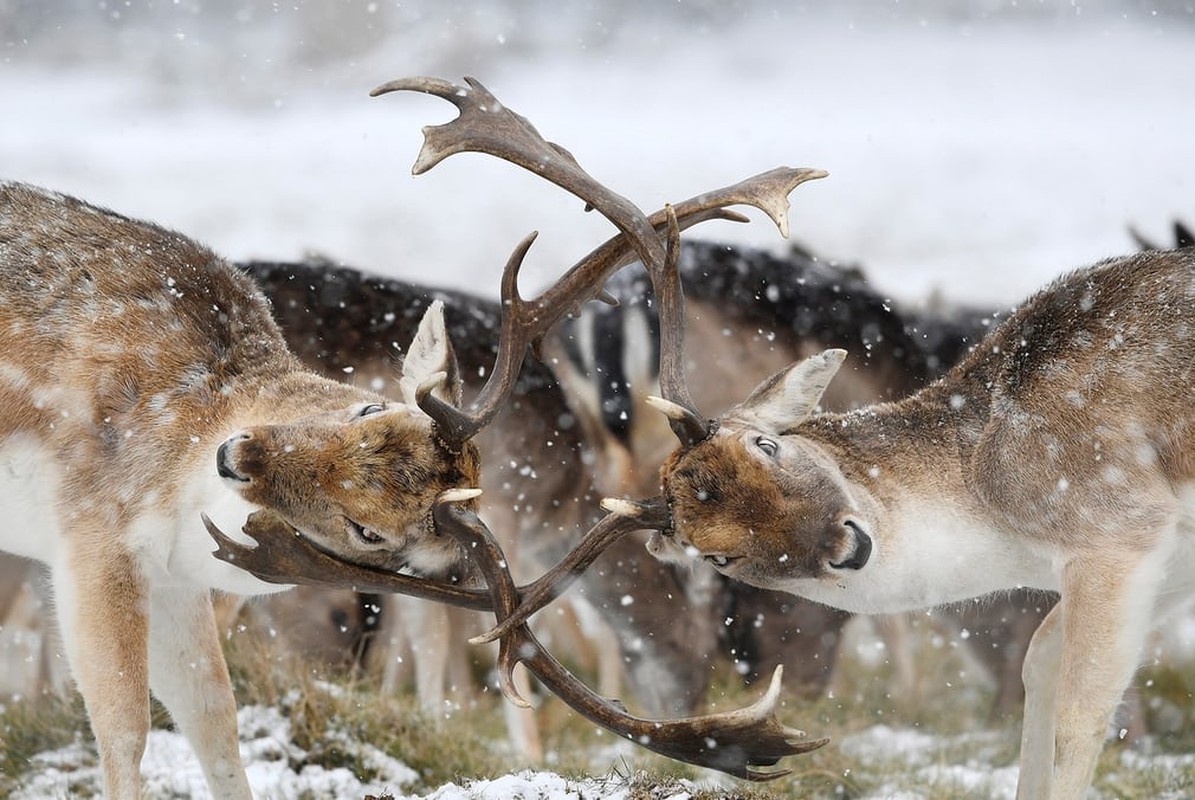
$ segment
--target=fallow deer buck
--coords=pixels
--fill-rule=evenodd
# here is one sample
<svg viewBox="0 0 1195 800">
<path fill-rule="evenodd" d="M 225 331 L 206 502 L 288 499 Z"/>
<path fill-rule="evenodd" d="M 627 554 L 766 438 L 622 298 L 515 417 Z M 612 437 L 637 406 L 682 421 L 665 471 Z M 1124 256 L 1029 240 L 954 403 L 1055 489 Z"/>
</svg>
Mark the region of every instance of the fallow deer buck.
<svg viewBox="0 0 1195 800">
<path fill-rule="evenodd" d="M 1019 798 L 1079 798 L 1090 786 L 1108 721 L 1135 671 L 1149 629 L 1187 601 L 1195 586 L 1190 574 L 1195 555 L 1195 430 L 1189 389 L 1195 366 L 1195 255 L 1188 251 L 1138 253 L 1071 273 L 1029 299 L 944 377 L 907 399 L 842 414 L 817 413 L 816 406 L 847 353 L 828 350 L 774 374 L 716 422 L 706 422 L 682 397 L 684 385 L 667 386 L 660 406 L 689 436 L 662 473 L 672 526 L 653 537 L 652 548 L 660 557 L 702 559 L 730 577 L 859 613 L 883 613 L 931 606 L 1022 587 L 1057 590 L 1062 599 L 1035 633 L 1024 668 L 1026 691 Z"/>
<path fill-rule="evenodd" d="M 254 548 L 231 540 L 209 519 L 207 528 L 220 547 L 215 555 L 266 580 L 406 593 L 475 608 L 492 608 L 500 625 L 483 639 L 501 639 L 499 660 L 504 694 L 520 702 L 510 676 L 520 661 L 551 690 L 585 716 L 656 752 L 747 778 L 763 779 L 782 774 L 754 769 L 825 744 L 779 723 L 773 714 L 779 691 L 779 669 L 765 698 L 749 709 L 680 720 L 645 720 L 629 714 L 618 704 L 599 698 L 570 675 L 538 643 L 524 625 L 525 615 L 553 599 L 609 545 L 635 530 L 663 525 L 665 508 L 658 502 L 612 502 L 613 513 L 598 523 L 568 557 L 532 585 L 516 588 L 506 558 L 477 516 L 454 502 L 473 493 L 447 493 L 433 511 L 440 531 L 467 544 L 465 552 L 487 578 L 489 591 L 466 590 L 454 585 L 391 574 L 326 553 L 290 531 L 291 526 L 274 513 L 251 514 L 242 530 L 257 542 Z M 602 295 L 601 286 L 615 270 L 637 258 L 650 267 L 658 284 L 674 280 L 680 229 L 708 219 L 745 219 L 726 207 L 744 204 L 761 209 L 787 234 L 787 196 L 799 183 L 825 175 L 815 170 L 779 168 L 683 202 L 650 216 L 597 182 L 563 149 L 542 139 L 526 120 L 510 111 L 473 79 L 465 87 L 432 78 L 411 78 L 383 85 L 374 94 L 409 89 L 443 98 L 457 106 L 460 116 L 445 125 L 424 128 L 425 142 L 413 170 L 419 174 L 455 152 L 485 152 L 521 166 L 577 195 L 615 224 L 620 233 L 577 263 L 555 284 L 534 299 L 521 298 L 517 285 L 519 268 L 533 238 L 524 239 L 509 260 L 502 278 L 503 322 L 494 367 L 486 384 L 464 410 L 431 394 L 437 380 L 426 381 L 416 392 L 421 406 L 435 421 L 436 434 L 447 447 L 473 436 L 492 421 L 509 394 L 529 346 L 537 350 L 549 328 L 584 301 Z M 674 315 L 683 297 L 657 287 L 663 313 Z M 669 369 L 677 367 L 667 356 L 677 350 L 666 326 L 662 351 Z"/>
<path fill-rule="evenodd" d="M 429 529 L 431 503 L 443 491 L 477 483 L 476 449 L 463 444 L 450 451 L 436 443 L 431 420 L 416 406 L 414 389 L 431 375 L 455 372 L 439 309 L 431 313 L 411 349 L 403 377 L 409 403 L 401 403 L 312 374 L 290 353 L 253 281 L 198 244 L 169 231 L 64 196 L 18 183 L 1 183 L 0 202 L 0 506 L 9 517 L 0 539 L 4 550 L 49 564 L 66 652 L 95 733 L 108 798 L 139 797 L 139 767 L 149 724 L 150 691 L 164 703 L 198 754 L 214 796 L 250 797 L 238 750 L 234 701 L 210 606 L 210 587 L 246 595 L 279 590 L 215 559 L 200 514 L 230 521 L 267 509 L 330 552 L 387 569 L 439 570 L 459 559 L 458 547 Z"/>
</svg>

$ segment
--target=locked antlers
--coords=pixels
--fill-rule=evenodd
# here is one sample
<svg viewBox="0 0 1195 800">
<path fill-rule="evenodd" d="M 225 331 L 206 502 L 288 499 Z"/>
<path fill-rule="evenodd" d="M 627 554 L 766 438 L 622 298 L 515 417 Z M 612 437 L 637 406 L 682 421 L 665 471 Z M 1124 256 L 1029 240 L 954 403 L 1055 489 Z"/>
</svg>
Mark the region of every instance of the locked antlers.
<svg viewBox="0 0 1195 800">
<path fill-rule="evenodd" d="M 691 764 L 716 769 L 741 778 L 758 781 L 770 780 L 789 774 L 789 770 L 759 771 L 756 766 L 773 766 L 783 757 L 808 752 L 827 744 L 827 739 L 808 739 L 805 732 L 784 726 L 775 718 L 775 707 L 779 698 L 782 667 L 777 667 L 766 695 L 750 707 L 734 711 L 674 720 L 650 720 L 631 715 L 619 703 L 598 696 L 561 665 L 538 641 L 524 622 L 501 635 L 498 661 L 503 694 L 515 704 L 528 705 L 515 690 L 512 671 L 520 662 L 546 687 L 584 717 L 652 751 Z M 519 596 L 501 549 L 488 529 L 475 514 L 454 504 L 439 503 L 434 511 L 438 529 L 455 537 L 476 559 L 489 587 L 497 620 L 501 623 L 514 612 Z"/>
<path fill-rule="evenodd" d="M 564 560 L 528 587 L 516 588 L 502 550 L 484 523 L 474 514 L 454 502 L 466 497 L 449 491 L 432 510 L 438 532 L 455 537 L 488 583 L 487 592 L 346 563 L 317 548 L 275 515 L 259 512 L 251 516 L 242 530 L 258 541 L 256 548 L 240 544 L 226 536 L 205 516 L 203 521 L 220 546 L 215 556 L 254 573 L 262 579 L 368 592 L 397 592 L 474 609 L 494 610 L 501 636 L 486 635 L 499 640 L 499 679 L 504 695 L 517 705 L 527 705 L 514 688 L 513 668 L 521 662 L 546 688 L 586 718 L 656 753 L 753 781 L 771 780 L 789 773 L 785 770 L 762 771 L 786 756 L 805 753 L 823 746 L 828 739 L 811 739 L 802 731 L 785 726 L 774 716 L 783 671 L 778 667 L 767 691 L 755 704 L 743 709 L 676 720 L 649 720 L 629 714 L 618 701 L 600 697 L 572 674 L 540 644 L 523 621 L 511 625 L 511 614 L 528 606 L 541 607 L 564 591 L 609 545 L 628 532 L 664 525 L 666 510 L 658 500 L 645 503 L 616 502 L 609 505 L 616 510 L 603 519 Z"/>
<path fill-rule="evenodd" d="M 373 96 L 404 89 L 442 97 L 457 106 L 461 115 L 447 124 L 424 128 L 425 142 L 412 170 L 419 175 L 455 152 L 485 152 L 524 168 L 573 193 L 608 219 L 620 232 L 584 257 L 540 295 L 526 300 L 518 292 L 518 272 L 536 234 L 524 238 L 507 261 L 501 283 L 503 318 L 495 365 L 484 388 L 462 409 L 432 396 L 433 381 L 420 387 L 416 397 L 444 446 L 454 450 L 488 424 L 508 397 L 529 347 L 535 350 L 554 323 L 592 298 L 606 299 L 603 284 L 615 271 L 638 257 L 651 274 L 660 320 L 661 406 L 681 440 L 694 443 L 709 436 L 712 424 L 695 413 L 684 377 L 683 344 L 684 302 L 677 265 L 681 230 L 708 219 L 747 220 L 729 206 L 749 205 L 764 211 L 787 237 L 788 194 L 802 182 L 826 176 L 821 170 L 778 168 L 724 188 L 702 194 L 648 215 L 592 178 L 565 149 L 543 139 L 528 121 L 503 106 L 482 84 L 469 78 L 464 87 L 433 78 L 408 78 L 375 88 Z M 679 720 L 657 721 L 633 717 L 614 701 L 601 699 L 566 670 L 537 641 L 525 624 L 530 616 L 557 597 L 611 544 L 636 529 L 666 530 L 671 522 L 662 498 L 639 502 L 608 500 L 602 504 L 609 512 L 559 564 L 532 584 L 516 588 L 499 545 L 478 517 L 457 504 L 476 495 L 475 490 L 456 490 L 443 494 L 432 511 L 438 533 L 456 537 L 487 583 L 484 590 L 389 573 L 339 560 L 320 550 L 278 517 L 261 511 L 250 516 L 243 530 L 258 542 L 255 548 L 234 542 L 204 516 L 205 525 L 219 546 L 215 555 L 268 581 L 409 594 L 461 606 L 495 611 L 497 627 L 477 640 L 500 642 L 499 663 L 503 691 L 513 702 L 524 703 L 512 687 L 511 670 L 522 662 L 543 684 L 585 717 L 662 755 L 752 780 L 768 780 L 787 773 L 755 769 L 774 765 L 781 757 L 807 752 L 826 743 L 780 724 L 774 714 L 782 674 L 778 668 L 764 697 L 747 709 Z"/>
</svg>

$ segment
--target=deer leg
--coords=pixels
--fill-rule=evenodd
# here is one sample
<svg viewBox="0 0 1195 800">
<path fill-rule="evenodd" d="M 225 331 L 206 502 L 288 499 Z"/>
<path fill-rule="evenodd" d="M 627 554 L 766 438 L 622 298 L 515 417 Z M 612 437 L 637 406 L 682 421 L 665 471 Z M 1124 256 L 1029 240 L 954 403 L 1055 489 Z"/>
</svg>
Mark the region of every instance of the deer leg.
<svg viewBox="0 0 1195 800">
<path fill-rule="evenodd" d="M 148 636 L 147 591 L 133 556 L 117 549 L 107 537 L 96 536 L 94 531 L 74 531 L 83 542 L 102 541 L 94 547 L 81 546 L 54 565 L 53 576 L 58 617 L 69 663 L 84 701 L 97 746 L 107 799 L 114 800 L 134 800 L 140 797 L 140 765 L 150 724 L 147 643 Z"/>
<path fill-rule="evenodd" d="M 1017 786 L 1017 800 L 1030 800 L 1049 797 L 1054 766 L 1055 736 L 1055 704 L 1063 639 L 1062 606 L 1057 604 L 1041 623 L 1031 639 L 1022 668 L 1025 694 L 1020 756 L 1020 773 Z"/>
<path fill-rule="evenodd" d="M 154 694 L 165 706 L 197 754 L 213 796 L 223 798 L 250 798 L 251 794 L 240 756 L 235 702 L 213 610 L 210 592 L 203 587 L 156 589 L 152 594 L 149 639 L 150 685 Z"/>
<path fill-rule="evenodd" d="M 402 597 L 401 601 L 405 607 L 405 617 L 409 623 L 415 675 L 416 692 L 421 710 L 430 718 L 438 721 L 443 719 L 445 711 L 447 669 L 449 660 L 449 635 L 450 620 L 445 606 L 413 598 Z"/>
<path fill-rule="evenodd" d="M 1063 576 L 1063 645 L 1057 684 L 1053 798 L 1083 798 L 1092 779 L 1109 724 L 1135 672 L 1151 624 L 1159 585 L 1172 547 L 1161 546 L 1146 555 L 1080 557 L 1066 566 Z"/>
</svg>

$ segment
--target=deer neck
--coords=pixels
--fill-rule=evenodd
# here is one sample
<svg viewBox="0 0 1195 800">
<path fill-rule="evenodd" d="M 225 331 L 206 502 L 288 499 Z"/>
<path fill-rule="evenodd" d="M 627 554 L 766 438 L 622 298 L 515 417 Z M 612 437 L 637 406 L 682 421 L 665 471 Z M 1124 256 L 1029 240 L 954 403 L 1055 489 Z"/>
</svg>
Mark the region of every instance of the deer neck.
<svg viewBox="0 0 1195 800">
<path fill-rule="evenodd" d="M 993 522 L 970 486 L 971 455 L 983 427 L 987 409 L 980 393 L 967 392 L 962 383 L 947 380 L 902 401 L 842 414 L 816 415 L 794 431 L 823 451 L 836 465 L 860 510 L 866 515 L 875 539 L 875 565 L 865 580 L 854 580 L 835 586 L 803 587 L 798 593 L 857 613 L 876 613 L 927 608 L 1017 587 L 1056 588 L 1053 552 Z"/>
<path fill-rule="evenodd" d="M 942 397 L 940 392 L 924 392 L 897 402 L 880 404 L 844 413 L 814 415 L 792 431 L 817 445 L 833 459 L 846 479 L 862 488 L 886 508 L 894 508 L 906 498 L 928 492 L 957 494 L 964 486 L 964 466 L 969 457 L 967 443 L 974 440 L 983 426 L 975 410 L 952 407 L 950 396 Z"/>
</svg>

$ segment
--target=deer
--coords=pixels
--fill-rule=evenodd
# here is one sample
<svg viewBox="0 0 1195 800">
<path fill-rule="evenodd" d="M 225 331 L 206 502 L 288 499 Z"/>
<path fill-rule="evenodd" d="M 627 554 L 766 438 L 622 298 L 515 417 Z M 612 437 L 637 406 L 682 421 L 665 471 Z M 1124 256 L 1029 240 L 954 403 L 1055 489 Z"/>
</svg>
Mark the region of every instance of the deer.
<svg viewBox="0 0 1195 800">
<path fill-rule="evenodd" d="M 275 316 L 295 354 L 312 369 L 363 386 L 384 386 L 393 369 L 397 343 L 408 340 L 427 306 L 441 300 L 466 391 L 482 389 L 500 337 L 501 305 L 490 298 L 377 275 L 317 258 L 298 263 L 257 261 L 240 264 L 271 300 Z M 574 420 L 584 418 L 558 379 L 559 368 L 547 354 L 551 348 L 545 341 L 545 361 L 525 357 L 507 403 L 475 439 L 485 468 L 480 475 L 482 517 L 508 537 L 502 540 L 518 574 L 551 567 L 576 541 L 571 532 L 591 526 L 600 516 L 600 494 L 586 453 L 593 447 Z M 692 654 L 695 648 L 712 655 L 716 652 L 715 612 L 690 599 L 674 569 L 651 558 L 639 543 L 629 539 L 613 545 L 581 579 L 581 592 L 571 596 L 592 607 L 617 642 L 602 655 L 603 691 L 614 696 L 623 677 L 640 707 L 650 714 L 695 713 L 705 697 L 712 669 Z M 369 660 L 381 666 L 383 691 L 393 690 L 397 683 L 395 647 L 412 629 L 401 617 L 443 616 L 444 608 L 425 602 L 415 609 L 396 608 L 402 596 L 380 595 L 380 628 L 369 648 Z M 420 658 L 430 649 L 425 638 L 413 658 L 417 694 L 426 711 L 443 709 L 444 681 L 434 662 L 450 657 Z M 629 607 L 620 601 L 633 590 L 637 601 Z M 456 642 L 448 641 L 454 655 L 465 653 Z M 285 594 L 270 604 L 288 604 Z"/>
<path fill-rule="evenodd" d="M 829 349 L 778 371 L 715 421 L 700 416 L 678 379 L 655 402 L 683 437 L 660 476 L 671 522 L 653 533 L 649 548 L 661 559 L 700 560 L 733 579 L 863 614 L 913 610 L 1026 587 L 1059 592 L 1060 600 L 1034 633 L 1024 664 L 1025 697 L 1018 798 L 1079 798 L 1091 784 L 1108 723 L 1133 675 L 1148 631 L 1191 599 L 1189 569 L 1195 554 L 1195 460 L 1188 392 L 1195 356 L 1187 320 L 1194 311 L 1195 254 L 1188 250 L 1137 253 L 1071 272 L 1030 297 L 945 375 L 910 397 L 845 413 L 818 412 L 818 403 L 848 356 L 844 349 Z"/>
<path fill-rule="evenodd" d="M 677 265 L 685 300 L 685 350 L 687 383 L 700 406 L 722 411 L 739 399 L 734 388 L 740 380 L 759 380 L 796 358 L 832 345 L 858 345 L 865 358 L 826 400 L 832 408 L 844 410 L 908 394 L 943 372 L 986 331 L 991 315 L 987 310 L 953 308 L 943 312 L 919 312 L 894 304 L 869 283 L 859 266 L 830 262 L 794 244 L 785 253 L 708 241 L 684 240 Z M 648 356 L 658 344 L 658 324 L 649 274 L 640 268 L 617 273 L 606 286 L 621 301 L 619 306 L 590 305 L 551 340 L 554 369 L 569 392 L 596 467 L 599 488 L 604 495 L 635 496 L 650 492 L 675 440 L 664 419 L 646 403 L 658 381 L 658 367 Z M 837 658 L 839 634 L 850 617 L 842 611 L 724 579 L 711 569 L 688 569 L 687 582 L 705 586 L 721 644 L 749 685 L 767 676 L 778 662 L 789 670 L 788 687 L 806 696 L 821 694 L 829 684 Z M 900 679 L 912 689 L 913 671 L 898 642 L 899 620 L 890 617 L 882 629 Z"/>
<path fill-rule="evenodd" d="M 455 544 L 430 532 L 430 508 L 439 493 L 477 482 L 477 449 L 466 442 L 450 451 L 437 443 L 431 419 L 416 404 L 415 389 L 430 375 L 456 375 L 440 307 L 429 313 L 404 362 L 405 404 L 313 374 L 290 353 L 265 301 L 249 279 L 206 248 L 178 234 L 48 190 L 8 181 L 0 185 L 0 353 L 0 506 L 11 518 L 0 537 L 3 550 L 48 564 L 65 651 L 97 742 L 107 797 L 139 797 L 139 766 L 149 725 L 150 692 L 162 701 L 195 750 L 213 795 L 238 799 L 251 796 L 238 751 L 234 698 L 212 613 L 210 589 L 256 595 L 285 588 L 262 582 L 213 558 L 201 513 L 227 521 L 267 508 L 322 547 L 380 567 L 438 573 L 461 559 Z M 438 383 L 438 390 L 452 392 L 460 376 Z"/>
</svg>

